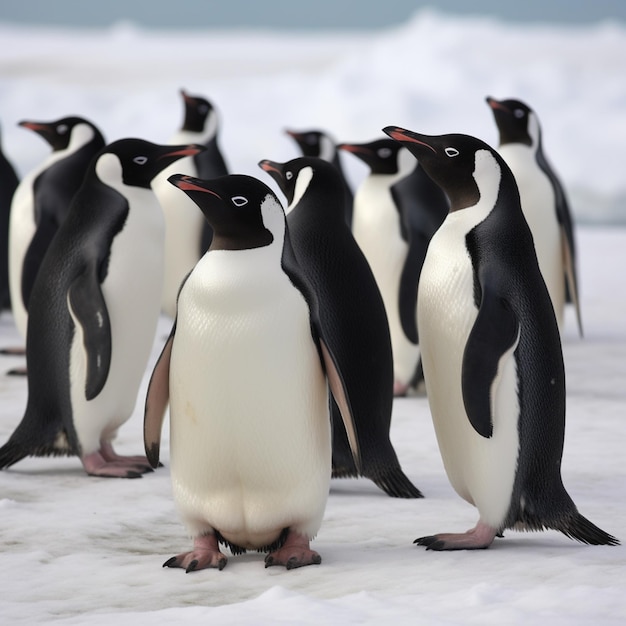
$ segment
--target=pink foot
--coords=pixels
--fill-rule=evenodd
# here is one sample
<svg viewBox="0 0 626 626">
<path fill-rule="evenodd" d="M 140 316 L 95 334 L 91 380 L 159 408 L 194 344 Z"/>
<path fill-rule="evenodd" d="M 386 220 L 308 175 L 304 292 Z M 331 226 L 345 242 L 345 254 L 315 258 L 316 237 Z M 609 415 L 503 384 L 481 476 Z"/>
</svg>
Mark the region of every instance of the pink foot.
<svg viewBox="0 0 626 626">
<path fill-rule="evenodd" d="M 10 356 L 24 356 L 26 351 L 24 347 L 8 347 L 0 349 L 0 354 Z"/>
<path fill-rule="evenodd" d="M 163 565 L 163 567 L 176 568 L 184 568 L 187 573 L 198 570 L 208 568 L 216 568 L 221 570 L 227 565 L 227 558 L 224 554 L 220 552 L 216 535 L 203 535 L 194 539 L 194 549 L 189 552 L 180 554 L 169 559 Z"/>
<path fill-rule="evenodd" d="M 127 456 L 123 456 L 116 453 L 111 443 L 109 442 L 101 442 L 101 446 L 99 451 L 103 458 L 108 462 L 119 462 L 146 467 L 148 472 L 153 470 L 145 455 Z"/>
<path fill-rule="evenodd" d="M 476 527 L 464 533 L 445 533 L 432 536 L 428 536 L 416 539 L 414 543 L 418 545 L 425 546 L 429 550 L 439 551 L 469 549 L 485 549 L 489 547 L 495 538 L 497 531 L 491 527 L 479 521 Z"/>
<path fill-rule="evenodd" d="M 102 477 L 129 478 L 140 478 L 142 474 L 153 471 L 145 457 L 123 457 L 116 455 L 112 458 L 107 458 L 101 450 L 82 457 L 81 461 L 88 475 Z"/>
<path fill-rule="evenodd" d="M 18 368 L 13 368 L 7 371 L 6 374 L 10 376 L 15 376 L 26 377 L 27 375 L 27 368 L 25 367 L 16 367 Z"/>
<path fill-rule="evenodd" d="M 276 565 L 284 565 L 288 570 L 308 565 L 321 563 L 321 556 L 316 552 L 309 549 L 309 540 L 305 536 L 289 531 L 285 542 L 282 547 L 266 556 L 265 561 L 265 568 Z"/>
<path fill-rule="evenodd" d="M 393 393 L 394 397 L 404 397 L 408 393 L 409 385 L 398 381 L 394 381 Z"/>
</svg>

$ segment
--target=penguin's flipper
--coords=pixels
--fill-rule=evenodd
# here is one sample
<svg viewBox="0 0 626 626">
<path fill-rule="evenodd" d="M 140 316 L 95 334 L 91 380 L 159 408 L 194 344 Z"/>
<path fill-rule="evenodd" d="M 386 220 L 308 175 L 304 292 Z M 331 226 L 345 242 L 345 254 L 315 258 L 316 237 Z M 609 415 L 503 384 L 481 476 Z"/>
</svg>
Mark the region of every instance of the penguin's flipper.
<svg viewBox="0 0 626 626">
<path fill-rule="evenodd" d="M 67 296 L 70 313 L 75 324 L 82 330 L 83 342 L 86 351 L 87 365 L 85 392 L 86 400 L 92 400 L 101 392 L 106 382 L 110 368 L 112 344 L 110 322 L 106 304 L 100 286 L 95 267 L 88 267 L 70 285 Z"/>
<path fill-rule="evenodd" d="M 580 307 L 575 267 L 575 263 L 569 239 L 565 230 L 561 224 L 561 237 L 563 261 L 565 276 L 566 286 L 569 298 L 575 308 L 580 338 L 583 337 L 583 328 Z"/>
<path fill-rule="evenodd" d="M 471 424 L 478 434 L 489 439 L 493 433 L 493 421 L 491 413 L 491 400 L 493 383 L 497 376 L 499 364 L 503 355 L 518 343 L 520 326 L 517 317 L 506 300 L 488 288 L 483 287 L 482 297 L 478 314 L 467 341 L 463 357 L 462 370 L 462 392 L 466 412 Z"/>
<path fill-rule="evenodd" d="M 401 275 L 398 296 L 400 319 L 403 331 L 409 341 L 416 345 L 419 343 L 416 312 L 418 284 L 429 243 L 428 239 L 420 233 L 411 233 L 409 241 L 409 248 Z"/>
<path fill-rule="evenodd" d="M 42 219 L 38 224 L 34 234 L 25 253 L 22 266 L 21 287 L 22 301 L 27 311 L 33 285 L 46 251 L 52 239 L 58 228 L 56 224 L 50 219 Z"/>
<path fill-rule="evenodd" d="M 151 466 L 155 469 L 159 464 L 161 434 L 165 413 L 169 400 L 169 377 L 171 354 L 176 325 L 175 323 L 153 371 L 149 384 L 146 398 L 144 414 L 144 444 L 146 455 Z"/>
<path fill-rule="evenodd" d="M 361 456 L 357 429 L 347 393 L 341 374 L 336 365 L 335 360 L 332 355 L 325 342 L 320 338 L 321 351 L 331 392 L 340 412 L 344 425 L 357 472 L 361 474 Z"/>
</svg>

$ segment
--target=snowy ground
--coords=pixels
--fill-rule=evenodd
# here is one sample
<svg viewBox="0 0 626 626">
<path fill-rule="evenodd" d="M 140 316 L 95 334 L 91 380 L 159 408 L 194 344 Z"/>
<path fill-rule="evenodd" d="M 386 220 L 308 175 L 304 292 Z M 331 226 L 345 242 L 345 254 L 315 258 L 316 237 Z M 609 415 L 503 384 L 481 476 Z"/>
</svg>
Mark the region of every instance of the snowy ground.
<svg viewBox="0 0 626 626">
<path fill-rule="evenodd" d="M 167 431 L 163 446 L 165 467 L 139 480 L 96 479 L 85 476 L 77 459 L 27 459 L 0 474 L 0 543 L 4 561 L 0 573 L 0 617 L 3 624 L 38 623 L 106 625 L 190 623 L 203 618 L 219 624 L 265 623 L 340 624 L 414 623 L 443 624 L 622 624 L 626 618 L 626 547 L 584 547 L 556 533 L 526 534 L 510 532 L 485 552 L 431 553 L 412 545 L 414 538 L 439 531 L 468 529 L 476 522 L 476 511 L 454 494 L 443 471 L 425 398 L 409 398 L 395 401 L 391 436 L 406 473 L 425 494 L 424 500 L 391 500 L 366 480 L 333 481 L 323 525 L 313 547 L 323 556 L 322 564 L 288 572 L 281 568 L 264 569 L 263 557 L 255 553 L 230 558 L 226 570 L 184 574 L 182 570 L 161 569 L 162 562 L 191 545 L 173 507 L 169 484 Z M 626 537 L 626 487 L 623 446 L 626 440 L 624 366 L 626 359 L 626 281 L 620 271 L 626 245 L 626 230 L 582 229 L 579 234 L 585 339 L 577 339 L 573 315 L 567 318 L 564 346 L 568 389 L 568 419 L 563 466 L 564 483 L 583 514 L 623 541 Z M 26 402 L 26 380 L 1 376 L 0 441 L 4 442 L 20 419 Z M 141 421 L 146 378 L 137 409 L 120 433 L 118 449 L 124 454 L 138 453 L 142 448 Z M 0 318 L 0 345 L 12 345 L 18 341 L 9 314 Z M 156 359 L 169 323 L 163 318 L 150 362 Z M 0 356 L 0 372 L 16 364 L 19 359 Z"/>
<path fill-rule="evenodd" d="M 49 120 L 69 114 L 85 115 L 100 125 L 108 140 L 131 135 L 164 142 L 181 123 L 182 109 L 178 88 L 210 97 L 223 113 L 222 145 L 233 171 L 263 176 L 255 165 L 261 158 L 292 159 L 296 150 L 282 130 L 321 126 L 346 141 L 376 138 L 384 125 L 396 124 L 425 133 L 468 132 L 494 143 L 497 135 L 484 96 L 519 96 L 537 109 L 544 124 L 546 146 L 571 195 L 578 221 L 588 224 L 578 230 L 585 339 L 578 340 L 573 316 L 568 316 L 564 340 L 568 395 L 568 420 L 563 465 L 564 483 L 583 514 L 611 534 L 626 541 L 626 472 L 624 465 L 626 384 L 626 281 L 623 272 L 626 231 L 607 223 L 626 224 L 622 147 L 626 141 L 625 29 L 611 24 L 591 28 L 513 27 L 486 20 L 461 20 L 424 13 L 400 29 L 367 35 L 275 37 L 265 33 L 151 33 L 124 26 L 108 31 L 65 32 L 0 26 L 0 117 L 3 147 L 24 174 L 48 153 L 41 139 L 15 125 L 21 119 Z M 170 494 L 167 435 L 163 447 L 165 467 L 140 480 L 88 479 L 77 459 L 29 459 L 0 474 L 0 624 L 106 625 L 191 623 L 200 620 L 220 624 L 264 623 L 337 624 L 623 624 L 626 620 L 626 547 L 584 547 L 554 532 L 528 535 L 510 532 L 486 551 L 437 554 L 412 546 L 414 538 L 435 532 L 464 530 L 474 525 L 477 512 L 458 497 L 448 484 L 436 446 L 426 398 L 396 400 L 391 435 L 404 469 L 427 497 L 418 501 L 392 500 L 366 481 L 333 481 L 324 522 L 313 547 L 322 554 L 323 564 L 289 572 L 279 568 L 264 569 L 262 555 L 232 556 L 225 571 L 184 572 L 160 568 L 164 560 L 190 546 Z M 26 380 L 0 376 L 0 444 L 5 441 L 19 422 L 26 403 Z M 146 377 L 134 415 L 121 431 L 117 448 L 128 455 L 142 450 L 141 420 Z M 0 346 L 19 343 L 9 314 L 0 317 Z M 163 318 L 147 373 L 157 356 L 169 324 Z M 0 357 L 0 373 L 20 363 L 17 358 Z M 345 159 L 355 182 L 364 174 L 357 164 Z"/>
</svg>

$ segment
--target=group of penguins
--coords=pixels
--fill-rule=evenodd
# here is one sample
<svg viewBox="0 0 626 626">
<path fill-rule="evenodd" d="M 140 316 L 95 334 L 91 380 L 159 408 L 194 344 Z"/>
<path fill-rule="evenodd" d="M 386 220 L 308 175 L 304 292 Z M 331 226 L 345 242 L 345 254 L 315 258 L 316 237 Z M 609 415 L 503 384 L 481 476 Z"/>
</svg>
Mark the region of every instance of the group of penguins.
<svg viewBox="0 0 626 626">
<path fill-rule="evenodd" d="M 192 550 L 173 557 L 163 565 L 193 570 L 227 565 L 220 543 L 236 554 L 252 549 L 267 552 L 265 564 L 292 568 L 322 562 L 310 544 L 322 523 L 331 477 L 367 477 L 392 497 L 417 498 L 423 496 L 402 470 L 389 436 L 393 400 L 424 384 L 446 473 L 457 494 L 478 508 L 479 522 L 466 533 L 432 535 L 415 540 L 430 550 L 486 548 L 507 529 L 538 531 L 549 527 L 587 544 L 617 545 L 619 541 L 583 517 L 564 488 L 560 471 L 565 425 L 565 378 L 560 333 L 566 301 L 575 305 L 581 336 L 573 226 L 564 191 L 543 155 L 538 115 L 522 101 L 486 99 L 501 135 L 497 151 L 476 137 L 458 134 L 428 136 L 390 125 L 375 142 L 338 144 L 324 131 L 289 132 L 303 155 L 284 163 L 264 159 L 258 164 L 284 194 L 287 207 L 261 178 L 229 173 L 218 146 L 218 113 L 206 98 L 181 91 L 186 115 L 181 129 L 166 146 L 129 138 L 107 144 L 96 126 L 82 117 L 69 117 L 49 123 L 26 121 L 19 124 L 41 135 L 53 149 L 48 158 L 19 182 L 4 156 L 0 161 L 3 241 L 0 295 L 26 342 L 27 405 L 21 422 L 0 450 L 0 468 L 7 468 L 27 456 L 76 455 L 89 475 L 133 478 L 158 467 L 162 424 L 169 405 L 171 478 L 175 503 L 194 542 Z M 145 401 L 144 438 L 146 456 L 127 457 L 116 454 L 111 441 L 133 410 L 162 312 L 174 322 L 152 374 Z M 353 195 L 339 162 L 339 150 L 361 159 L 371 170 Z"/>
</svg>

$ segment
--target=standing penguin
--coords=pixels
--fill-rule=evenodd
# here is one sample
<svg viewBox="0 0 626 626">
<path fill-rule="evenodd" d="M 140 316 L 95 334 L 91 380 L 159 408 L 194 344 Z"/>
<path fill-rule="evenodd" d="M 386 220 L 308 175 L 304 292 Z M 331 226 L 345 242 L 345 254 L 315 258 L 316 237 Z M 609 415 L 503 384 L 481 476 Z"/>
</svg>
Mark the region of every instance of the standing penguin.
<svg viewBox="0 0 626 626">
<path fill-rule="evenodd" d="M 9 257 L 8 247 L 9 245 L 9 226 L 11 202 L 15 191 L 18 185 L 19 180 L 14 168 L 5 155 L 0 144 L 0 311 L 11 308 L 8 267 Z"/>
<path fill-rule="evenodd" d="M 487 96 L 487 101 L 495 118 L 500 138 L 499 152 L 515 176 L 520 195 L 522 210 L 532 232 L 540 268 L 549 291 L 560 328 L 563 322 L 565 300 L 572 302 L 575 307 L 580 336 L 584 335 L 579 303 L 575 245 L 573 223 L 567 199 L 560 181 L 544 155 L 539 121 L 535 112 L 521 101 L 512 99 L 499 101 Z"/>
<path fill-rule="evenodd" d="M 111 442 L 120 426 L 128 419 L 134 408 L 138 390 L 152 346 L 158 318 L 163 274 L 163 219 L 161 210 L 150 186 L 153 179 L 162 169 L 177 159 L 194 154 L 202 148 L 194 146 L 161 146 L 137 139 L 123 139 L 106 146 L 93 161 L 63 223 L 49 247 L 32 289 L 27 334 L 28 401 L 24 417 L 8 441 L 0 450 L 0 468 L 5 468 L 28 456 L 77 455 L 89 475 L 133 478 L 150 469 L 145 457 L 120 457 L 114 452 Z"/>
<path fill-rule="evenodd" d="M 9 233 L 9 272 L 12 307 L 15 325 L 22 337 L 26 337 L 28 303 L 35 279 L 44 256 L 53 237 L 66 217 L 73 198 L 81 184 L 86 171 L 95 154 L 104 146 L 103 136 L 94 124 L 82 117 L 68 117 L 45 123 L 22 120 L 19 125 L 37 133 L 47 141 L 52 148 L 50 155 L 23 178 L 14 194 L 11 209 Z"/>
<path fill-rule="evenodd" d="M 235 555 L 250 549 L 269 552 L 264 563 L 292 568 L 321 562 L 321 557 L 308 546 L 321 524 L 330 483 L 331 453 L 328 395 L 320 355 L 325 353 L 323 336 L 318 339 L 313 330 L 310 296 L 289 244 L 283 209 L 273 192 L 263 183 L 249 176 L 233 175 L 207 181 L 174 174 L 170 181 L 194 200 L 214 228 L 212 246 L 194 268 L 181 288 L 173 330 L 153 373 L 147 394 L 144 435 L 147 454 L 154 468 L 158 463 L 161 427 L 168 398 L 170 403 L 170 457 L 174 499 L 194 542 L 194 550 L 171 558 L 163 566 L 185 568 L 187 572 L 209 567 L 222 569 L 228 560 L 217 543 L 226 543 Z M 329 379 L 338 378 L 333 362 L 325 358 Z"/>
<path fill-rule="evenodd" d="M 333 422 L 333 477 L 366 476 L 392 497 L 416 498 L 422 495 L 402 471 L 389 437 L 393 398 L 393 364 L 387 319 L 383 302 L 370 267 L 342 217 L 341 178 L 332 165 L 318 158 L 301 157 L 282 164 L 267 160 L 261 161 L 260 165 L 278 184 L 288 201 L 287 222 L 295 257 L 312 287 L 316 297 L 315 321 L 341 374 L 342 396 L 334 395 L 331 406 Z M 350 413 L 356 432 L 346 434 L 341 422 L 340 409 Z M 353 459 L 347 439 L 352 437 L 357 440 L 359 452 L 358 463 Z"/>
<path fill-rule="evenodd" d="M 552 528 L 584 543 L 616 545 L 618 541 L 582 516 L 563 486 L 560 470 L 565 430 L 565 375 L 559 332 L 553 308 L 534 252 L 532 235 L 521 210 L 519 195 L 513 174 L 499 154 L 482 141 L 465 135 L 426 136 L 396 127 L 386 127 L 384 132 L 410 149 L 433 180 L 443 188 L 451 202 L 450 213 L 430 243 L 421 276 L 418 295 L 418 322 L 426 387 L 435 429 L 447 476 L 459 495 L 478 508 L 480 518 L 475 528 L 462 534 L 441 534 L 417 539 L 416 543 L 434 550 L 485 548 L 506 528 L 535 531 Z"/>
<path fill-rule="evenodd" d="M 385 138 L 362 144 L 344 143 L 339 145 L 340 149 L 350 152 L 368 165 L 370 173 L 362 182 L 355 195 L 353 221 L 353 234 L 369 262 L 382 295 L 389 320 L 394 364 L 394 395 L 405 396 L 415 377 L 419 362 L 419 351 L 416 318 L 417 287 L 423 262 L 430 239 L 445 218 L 448 210 L 448 204 L 444 194 L 425 173 L 412 154 L 392 139 Z"/>
<path fill-rule="evenodd" d="M 328 133 L 318 130 L 299 131 L 289 130 L 284 131 L 294 139 L 301 151 L 303 156 L 308 157 L 318 157 L 330 163 L 336 168 L 340 175 L 344 199 L 344 208 L 345 220 L 348 226 L 352 227 L 353 211 L 353 193 L 342 166 L 337 146 L 334 140 Z"/>
<path fill-rule="evenodd" d="M 196 206 L 186 195 L 182 194 L 168 182 L 168 178 L 175 173 L 181 173 L 205 179 L 227 175 L 227 167 L 217 142 L 219 120 L 217 111 L 207 99 L 199 96 L 193 96 L 181 90 L 185 112 L 183 126 L 168 142 L 173 145 L 192 143 L 203 145 L 205 149 L 194 156 L 179 160 L 167 168 L 155 182 L 154 188 L 165 215 L 165 269 L 161 309 L 170 317 L 174 319 L 176 307 L 176 298 L 182 281 L 209 246 L 212 238 L 212 229 Z"/>
</svg>

